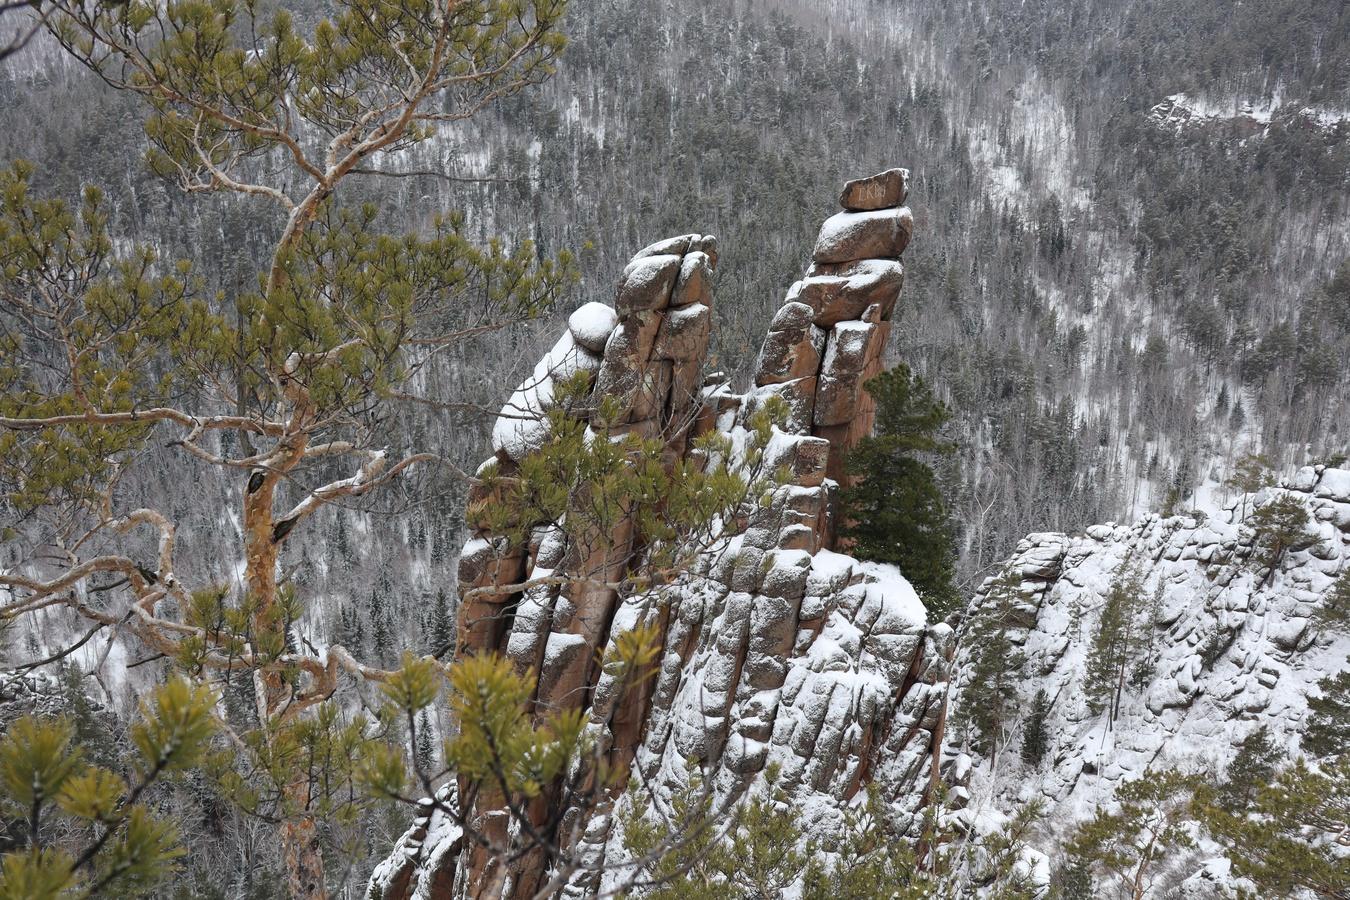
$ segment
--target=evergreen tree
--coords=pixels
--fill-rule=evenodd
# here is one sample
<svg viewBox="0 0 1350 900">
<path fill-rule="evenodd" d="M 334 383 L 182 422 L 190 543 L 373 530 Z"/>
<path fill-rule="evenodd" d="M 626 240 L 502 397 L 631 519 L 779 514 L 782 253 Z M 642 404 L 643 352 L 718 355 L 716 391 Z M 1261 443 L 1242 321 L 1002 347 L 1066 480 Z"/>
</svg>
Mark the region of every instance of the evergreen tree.
<svg viewBox="0 0 1350 900">
<path fill-rule="evenodd" d="M 863 439 L 851 450 L 847 463 L 849 473 L 861 479 L 842 493 L 840 534 L 850 542 L 852 552 L 860 558 L 895 564 L 916 589 L 930 611 L 930 618 L 939 619 L 954 609 L 960 599 L 953 583 L 954 563 L 953 533 L 943 494 L 929 461 L 953 453 L 954 447 L 939 436 L 951 413 L 935 398 L 924 380 L 902 364 L 873 378 L 865 387 L 876 401 L 876 433 Z"/>
<path fill-rule="evenodd" d="M 1111 722 L 1118 716 L 1131 660 L 1136 658 L 1141 640 L 1137 620 L 1143 597 L 1143 584 L 1137 569 L 1132 562 L 1127 561 L 1113 581 L 1104 604 L 1088 657 L 1084 689 L 1091 709 L 1098 711 L 1109 708 Z"/>
<path fill-rule="evenodd" d="M 382 594 L 378 591 L 372 591 L 367 607 L 368 618 L 372 640 L 372 651 L 379 665 L 387 665 L 394 653 L 394 633 L 393 624 Z"/>
<path fill-rule="evenodd" d="M 1115 790 L 1116 813 L 1099 807 L 1093 818 L 1078 827 L 1067 846 L 1070 859 L 1083 861 L 1093 873 L 1113 883 L 1132 900 L 1142 900 L 1149 896 L 1160 866 L 1174 857 L 1175 853 L 1195 846 L 1187 825 L 1191 812 L 1192 798 L 1199 784 L 1199 779 L 1173 770 L 1149 771 L 1138 779 L 1124 783 Z"/>
<path fill-rule="evenodd" d="M 1255 786 L 1248 804 L 1233 808 L 1220 792 L 1201 791 L 1197 796 L 1197 811 L 1203 823 L 1224 849 L 1237 874 L 1256 883 L 1262 896 L 1285 897 L 1304 891 L 1326 898 L 1344 897 L 1350 888 L 1350 857 L 1344 853 L 1343 843 L 1350 826 L 1350 755 L 1343 755 L 1319 771 L 1299 759 L 1268 782 Z"/>
<path fill-rule="evenodd" d="M 1266 569 L 1266 583 L 1270 582 L 1288 550 L 1304 546 L 1316 540 L 1317 535 L 1309 530 L 1310 518 L 1306 505 L 1299 497 L 1291 493 L 1283 493 L 1254 511 L 1247 522 L 1255 531 L 1252 559 L 1259 569 Z"/>
<path fill-rule="evenodd" d="M 426 646 L 427 652 L 440 656 L 453 649 L 454 637 L 454 624 L 444 588 L 438 588 L 430 613 L 427 627 Z"/>
<path fill-rule="evenodd" d="M 362 615 L 350 604 L 344 603 L 339 610 L 339 621 L 336 636 L 337 642 L 357 656 L 363 656 L 365 645 L 365 632 L 362 622 Z"/>
<path fill-rule="evenodd" d="M 1050 709 L 1048 698 L 1044 688 L 1038 690 L 1025 724 L 1021 749 L 1021 759 L 1029 766 L 1036 767 L 1040 765 L 1048 748 L 1049 739 L 1046 720 Z"/>
<path fill-rule="evenodd" d="M 1047 900 L 1097 900 L 1098 896 L 1096 892 L 1091 863 L 1086 859 L 1071 856 L 1053 873 Z"/>
<path fill-rule="evenodd" d="M 1314 620 L 1321 627 L 1329 630 L 1340 631 L 1350 630 L 1350 568 L 1346 568 L 1339 576 L 1315 612 Z"/>
<path fill-rule="evenodd" d="M 1223 780 L 1218 791 L 1218 797 L 1224 808 L 1238 814 L 1251 806 L 1258 790 L 1270 782 L 1285 754 L 1270 738 L 1268 727 L 1263 724 L 1245 736 L 1238 746 L 1236 754 L 1228 766 Z"/>
<path fill-rule="evenodd" d="M 157 689 L 143 703 L 130 735 L 135 756 L 126 775 L 88 762 L 76 738 L 76 726 L 66 718 L 48 719 L 25 716 L 10 724 L 0 743 L 0 812 L 22 823 L 16 847 L 8 847 L 0 861 L 0 899 L 9 900 L 67 897 L 138 897 L 150 894 L 174 871 L 175 862 L 185 854 L 177 826 L 146 802 L 146 792 L 159 781 L 202 763 L 216 728 L 212 712 L 217 699 L 209 689 L 177 677 Z"/>
<path fill-rule="evenodd" d="M 1337 757 L 1350 754 L 1350 668 L 1335 675 L 1318 680 L 1320 695 L 1308 699 L 1309 717 L 1302 741 L 1302 748 L 1318 758 Z"/>
<path fill-rule="evenodd" d="M 414 757 L 417 772 L 430 773 L 436 771 L 433 767 L 435 762 L 435 743 L 428 711 L 423 708 L 417 719 L 417 730 Z"/>
<path fill-rule="evenodd" d="M 1021 649 L 1010 640 L 1009 633 L 1013 628 L 1026 626 L 1024 616 L 1019 610 L 1021 580 L 1017 572 L 1011 568 L 992 581 L 982 601 L 969 621 L 961 643 L 971 649 L 970 671 L 958 720 L 968 726 L 972 747 L 992 752 L 1001 742 L 1005 728 L 1012 717 L 1021 679 L 1019 671 L 1025 659 Z"/>
<path fill-rule="evenodd" d="M 1043 892 L 1033 879 L 1025 864 L 1025 852 L 1030 844 L 1029 839 L 1033 830 L 1044 818 L 1044 806 L 1042 801 L 1034 800 L 1019 808 L 1004 827 L 975 841 L 970 865 L 971 879 L 978 890 L 978 895 L 993 900 L 1040 900 Z"/>
<path fill-rule="evenodd" d="M 1137 690 L 1144 690 L 1151 684 L 1156 672 L 1156 654 L 1155 650 L 1158 634 L 1154 624 L 1159 620 L 1165 595 L 1165 583 L 1160 580 L 1156 586 L 1143 622 L 1137 633 L 1135 660 L 1129 671 L 1128 680 L 1129 686 Z"/>
<path fill-rule="evenodd" d="M 60 670 L 60 681 L 63 715 L 67 717 L 74 728 L 74 739 L 84 756 L 95 764 L 111 768 L 115 763 L 117 751 L 106 720 L 95 707 L 85 689 L 85 674 L 78 664 L 63 661 Z"/>
<path fill-rule="evenodd" d="M 472 239 L 464 216 L 426 217 L 409 233 L 388 230 L 377 205 L 352 192 L 352 182 L 393 172 L 392 156 L 552 75 L 566 0 L 518 0 L 466 5 L 336 2 L 297 18 L 283 8 L 222 0 L 162 5 L 52 1 L 39 19 L 62 52 L 143 112 L 138 128 L 152 172 L 196 194 L 219 193 L 259 203 L 246 231 L 258 236 L 236 271 L 196 269 L 191 261 L 160 257 L 155 239 L 138 244 L 113 229 L 116 208 L 141 206 L 136 197 L 109 202 L 91 182 L 76 203 L 36 196 L 35 165 L 19 162 L 0 169 L 0 297 L 5 325 L 0 383 L 0 506 L 18 511 L 27 527 L 81 534 L 80 548 L 42 571 L 0 569 L 5 618 L 29 614 L 95 588 L 98 604 L 69 603 L 72 611 L 173 662 L 207 694 L 206 684 L 248 682 L 258 722 L 232 744 L 227 766 L 206 758 L 224 793 L 260 821 L 273 822 L 294 897 L 326 896 L 319 820 L 370 800 L 352 781 L 374 729 L 340 719 L 332 698 L 343 674 L 388 685 L 401 674 L 363 666 L 341 647 L 287 653 L 291 622 L 280 561 L 309 531 L 312 516 L 327 506 L 362 498 L 441 456 L 415 450 L 387 457 L 392 396 L 416 389 L 419 356 L 462 347 L 461 321 L 498 328 L 537 316 L 577 274 L 569 252 L 549 259 L 529 240 Z M 242 561 L 229 589 L 178 580 L 195 567 L 180 553 L 189 523 L 227 520 L 209 490 L 182 508 L 160 503 L 159 481 L 193 484 L 205 470 L 238 480 L 237 527 L 212 534 L 214 556 Z M 106 848 L 141 837 L 152 860 L 168 833 L 148 827 L 135 790 L 92 775 L 88 820 L 103 821 Z M 4 860 L 7 883 L 36 868 L 60 876 L 63 860 L 36 850 Z M 154 486 L 121 480 L 122 473 L 147 458 L 169 470 Z M 146 534 L 156 534 L 158 553 L 137 560 Z M 77 856 L 72 875 L 100 877 Z M 133 858 L 124 878 L 142 875 Z M 222 199 L 211 210 L 241 208 Z"/>
<path fill-rule="evenodd" d="M 931 900 L 950 888 L 940 873 L 946 862 L 925 868 L 918 864 L 909 840 L 895 834 L 887 822 L 886 805 L 876 788 L 869 788 L 865 802 L 847 808 L 839 842 L 826 848 L 804 839 L 803 817 L 778 782 L 776 768 L 766 769 L 766 789 L 742 800 L 724 834 L 714 814 L 713 796 L 691 764 L 685 783 L 668 802 L 669 818 L 663 821 L 638 785 L 631 786 L 621 823 L 625 851 L 640 865 L 633 878 L 642 886 L 631 893 L 649 900 L 701 900 L 712 895 L 742 900 L 775 900 L 795 886 L 803 900 Z M 1003 846 L 1015 849 L 996 856 L 989 871 L 990 879 L 1004 885 L 1017 880 L 1011 861 L 1020 843 L 1020 834 L 1007 838 Z M 661 839 L 672 830 L 686 835 L 686 840 L 661 853 Z M 822 849 L 831 853 L 828 863 L 821 858 Z"/>
<path fill-rule="evenodd" d="M 1272 465 L 1268 457 L 1263 454 L 1247 453 L 1237 459 L 1232 471 L 1224 482 L 1225 486 L 1236 491 L 1242 495 L 1241 518 L 1246 518 L 1247 495 L 1256 493 L 1263 488 L 1273 484 Z"/>
<path fill-rule="evenodd" d="M 350 570 L 353 562 L 350 544 L 348 536 L 347 519 L 344 509 L 337 509 L 334 514 L 336 521 L 334 544 L 335 554 L 345 569 Z"/>
</svg>

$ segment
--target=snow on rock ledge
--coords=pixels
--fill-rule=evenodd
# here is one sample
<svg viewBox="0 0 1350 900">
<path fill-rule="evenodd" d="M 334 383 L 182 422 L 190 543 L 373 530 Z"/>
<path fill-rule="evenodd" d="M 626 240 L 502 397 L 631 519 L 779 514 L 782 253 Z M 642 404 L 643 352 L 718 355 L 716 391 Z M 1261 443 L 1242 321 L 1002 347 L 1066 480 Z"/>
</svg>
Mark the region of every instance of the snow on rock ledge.
<svg viewBox="0 0 1350 900">
<path fill-rule="evenodd" d="M 842 824 L 848 803 L 869 784 L 876 784 L 898 822 L 916 828 L 936 782 L 952 646 L 951 628 L 928 624 L 922 603 L 899 571 L 834 552 L 834 510 L 847 449 L 871 428 L 874 406 L 861 385 L 879 370 L 902 277 L 897 258 L 912 227 L 901 181 L 876 194 L 894 206 L 861 215 L 869 223 L 844 255 L 860 262 L 831 283 L 828 316 L 788 299 L 767 336 L 755 387 L 744 396 L 703 375 L 710 326 L 716 241 L 694 233 L 658 242 L 637 253 L 617 287 L 615 308 L 589 303 L 571 316 L 568 331 L 507 404 L 492 438 L 498 469 L 504 476 L 547 435 L 542 417 L 553 405 L 552 386 L 564 373 L 594 372 L 592 401 L 603 394 L 619 400 L 619 424 L 664 441 L 673 458 L 685 454 L 691 437 L 715 429 L 727 434 L 735 454 L 747 447 L 749 418 L 771 396 L 783 398 L 792 414 L 764 451 L 767 469 L 786 468 L 791 478 L 746 513 L 745 528 L 713 550 L 653 609 L 649 597 L 620 598 L 612 591 L 588 588 L 564 594 L 546 585 L 520 596 L 476 594 L 459 609 L 460 640 L 467 652 L 499 652 L 540 675 L 536 702 L 548 709 L 587 704 L 610 765 L 642 776 L 657 796 L 667 798 L 686 783 L 691 758 L 721 798 L 752 786 L 772 764 L 820 840 Z M 387 900 L 436 896 L 488 896 L 505 879 L 507 896 L 531 896 L 546 872 L 536 855 L 505 864 L 476 850 L 435 812 L 418 820 L 372 878 L 369 895 Z M 566 551 L 557 535 L 539 528 L 527 548 L 480 528 L 461 555 L 459 591 L 521 582 L 559 566 Z M 656 675 L 647 689 L 620 697 L 595 659 L 620 633 L 654 623 L 663 639 Z M 589 863 L 566 890 L 583 897 L 612 884 L 605 864 L 624 855 L 616 822 L 622 808 L 595 814 L 577 848 Z M 504 827 L 500 811 L 476 807 L 468 816 L 482 827 Z M 641 542 L 634 535 L 629 565 L 640 564 Z"/>
</svg>

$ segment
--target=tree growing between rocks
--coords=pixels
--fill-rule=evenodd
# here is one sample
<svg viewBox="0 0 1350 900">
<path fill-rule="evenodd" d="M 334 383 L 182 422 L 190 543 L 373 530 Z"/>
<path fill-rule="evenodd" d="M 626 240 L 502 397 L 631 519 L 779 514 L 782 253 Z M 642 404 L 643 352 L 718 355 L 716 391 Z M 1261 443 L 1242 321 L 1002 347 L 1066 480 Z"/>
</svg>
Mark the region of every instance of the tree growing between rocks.
<svg viewBox="0 0 1350 900">
<path fill-rule="evenodd" d="M 1289 550 L 1303 547 L 1317 540 L 1317 535 L 1310 530 L 1311 518 L 1303 501 L 1293 494 L 1284 492 L 1253 511 L 1246 523 L 1254 530 L 1252 562 L 1260 569 L 1265 571 L 1265 583 L 1269 584 Z"/>
<path fill-rule="evenodd" d="M 1322 628 L 1331 631 L 1341 631 L 1350 630 L 1350 569 L 1346 569 L 1338 577 L 1315 612 L 1314 621 Z"/>
<path fill-rule="evenodd" d="M 1020 753 L 1022 761 L 1031 767 L 1038 767 L 1044 758 L 1049 746 L 1049 736 L 1047 730 L 1047 719 L 1050 707 L 1047 695 L 1044 689 L 1039 689 L 1035 697 L 1024 726 L 1022 743 Z"/>
<path fill-rule="evenodd" d="M 794 887 L 804 900 L 868 900 L 883 897 L 893 900 L 925 900 L 956 895 L 958 879 L 949 869 L 945 851 L 924 859 L 917 858 L 908 839 L 896 833 L 887 819 L 887 806 L 874 786 L 862 801 L 849 809 L 838 841 L 824 847 L 808 839 L 802 818 L 776 780 L 776 773 L 768 773 L 766 791 L 745 798 L 725 815 L 719 815 L 696 775 L 668 801 L 674 820 L 689 823 L 686 840 L 672 846 L 662 842 L 663 828 L 653 814 L 653 799 L 635 785 L 629 790 L 634 799 L 622 823 L 625 848 L 635 860 L 643 861 L 626 888 L 632 895 L 650 900 L 694 900 L 716 894 L 744 900 L 775 900 Z M 1019 897 L 1005 890 L 1020 883 L 1014 864 L 1026 834 L 1015 825 L 991 837 L 983 857 L 986 887 L 993 886 L 990 896 Z M 935 828 L 930 821 L 925 841 L 933 847 L 944 843 Z"/>
<path fill-rule="evenodd" d="M 1247 496 L 1273 484 L 1272 464 L 1268 457 L 1263 454 L 1253 453 L 1244 453 L 1235 463 L 1232 471 L 1224 482 L 1225 486 L 1242 494 L 1241 517 L 1245 519 L 1247 512 Z"/>
<path fill-rule="evenodd" d="M 963 645 L 972 648 L 971 669 L 967 698 L 959 713 L 959 720 L 968 730 L 968 736 L 973 748 L 994 753 L 1006 740 L 1008 728 L 1015 718 L 1015 705 L 1022 680 L 1020 671 L 1026 656 L 1010 637 L 1009 631 L 1025 625 L 1024 614 L 1019 611 L 1021 579 L 1017 571 L 1009 568 L 993 580 L 968 625 L 962 638 Z"/>
<path fill-rule="evenodd" d="M 1302 741 L 1303 750 L 1317 757 L 1339 757 L 1350 753 L 1350 667 L 1318 681 L 1319 695 L 1308 698 L 1309 719 Z"/>
<path fill-rule="evenodd" d="M 1197 814 L 1204 825 L 1223 847 L 1237 874 L 1253 881 L 1263 897 L 1290 897 L 1306 891 L 1320 898 L 1342 898 L 1350 884 L 1350 858 L 1346 855 L 1347 833 L 1350 828 L 1350 755 L 1343 755 L 1319 767 L 1299 759 L 1276 774 L 1269 771 L 1240 773 L 1247 781 L 1239 797 L 1232 797 L 1233 774 L 1216 788 L 1208 787 L 1197 793 Z"/>
<path fill-rule="evenodd" d="M 953 454 L 955 446 L 941 437 L 941 430 L 950 417 L 949 411 L 933 394 L 926 382 L 902 363 L 870 380 L 864 387 L 877 403 L 875 433 L 860 440 L 847 457 L 848 472 L 861 479 L 842 493 L 840 532 L 858 557 L 896 565 L 921 595 L 932 619 L 938 620 L 954 609 L 960 598 L 954 585 L 954 551 L 952 527 L 943 493 L 928 459 Z"/>
<path fill-rule="evenodd" d="M 1276 772 L 1285 753 L 1271 740 L 1268 727 L 1263 724 L 1244 737 L 1237 746 L 1237 751 L 1217 789 L 1217 795 L 1225 808 L 1237 812 L 1244 811 L 1251 806 L 1257 789 L 1265 785 Z"/>
<path fill-rule="evenodd" d="M 1147 633 L 1141 638 L 1140 632 L 1151 627 L 1151 623 L 1138 623 L 1144 599 L 1144 586 L 1137 566 L 1127 560 L 1115 577 L 1105 601 L 1088 656 L 1084 689 L 1090 708 L 1096 712 L 1109 708 L 1109 721 L 1114 722 L 1120 711 L 1131 663 L 1137 659 Z"/>
</svg>

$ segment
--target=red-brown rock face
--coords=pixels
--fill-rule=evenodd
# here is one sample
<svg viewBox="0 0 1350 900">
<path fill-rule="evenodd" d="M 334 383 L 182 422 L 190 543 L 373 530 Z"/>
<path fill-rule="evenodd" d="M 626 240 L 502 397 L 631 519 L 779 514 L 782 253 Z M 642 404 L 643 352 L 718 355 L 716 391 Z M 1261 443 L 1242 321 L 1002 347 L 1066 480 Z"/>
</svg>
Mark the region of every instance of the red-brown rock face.
<svg viewBox="0 0 1350 900">
<path fill-rule="evenodd" d="M 744 789 L 771 764 L 819 838 L 838 828 L 847 802 L 866 784 L 877 783 L 897 819 L 914 827 L 936 776 L 935 748 L 941 741 L 951 645 L 949 628 L 930 625 L 912 588 L 895 568 L 855 560 L 834 551 L 834 508 L 846 451 L 872 426 L 873 408 L 862 384 L 878 372 L 904 274 L 898 258 L 909 238 L 913 217 L 902 206 L 908 172 L 893 170 L 846 187 L 844 202 L 865 212 L 840 212 L 825 223 L 807 277 L 793 285 L 766 338 L 751 391 L 737 396 L 723 383 L 704 386 L 703 367 L 710 329 L 715 240 L 695 234 L 669 239 L 640 251 L 623 272 L 614 310 L 592 303 L 573 315 L 567 332 L 508 403 L 493 435 L 496 458 L 503 473 L 546 438 L 552 382 L 578 371 L 593 372 L 594 394 L 620 398 L 623 426 L 663 439 L 672 456 L 685 454 L 690 437 L 713 428 L 743 440 L 750 416 L 773 395 L 785 399 L 790 416 L 766 449 L 768 467 L 786 466 L 792 479 L 751 510 L 744 531 L 702 557 L 689 578 L 654 607 L 647 596 L 640 605 L 598 585 L 575 590 L 541 586 L 522 593 L 479 594 L 458 613 L 464 652 L 498 651 L 538 675 L 537 701 L 541 710 L 586 706 L 611 763 L 641 779 L 660 798 L 685 783 L 690 759 L 722 798 Z M 434 813 L 420 819 L 372 879 L 373 895 L 392 900 L 414 897 L 532 896 L 546 880 L 546 861 L 536 855 L 508 862 L 474 850 L 455 824 Z M 460 590 L 518 583 L 558 566 L 567 551 L 558 536 L 539 529 L 528 547 L 509 548 L 503 539 L 481 530 L 461 553 Z M 590 817 L 575 848 L 585 862 L 563 893 L 582 896 L 620 877 L 624 855 L 616 820 L 620 796 Z M 663 643 L 656 676 L 621 698 L 595 659 L 623 631 L 655 624 Z M 636 563 L 637 536 L 620 533 L 606 542 L 605 558 L 585 561 L 587 570 L 606 571 L 613 582 Z M 470 817 L 482 831 L 507 833 L 504 813 L 476 808 Z"/>
</svg>

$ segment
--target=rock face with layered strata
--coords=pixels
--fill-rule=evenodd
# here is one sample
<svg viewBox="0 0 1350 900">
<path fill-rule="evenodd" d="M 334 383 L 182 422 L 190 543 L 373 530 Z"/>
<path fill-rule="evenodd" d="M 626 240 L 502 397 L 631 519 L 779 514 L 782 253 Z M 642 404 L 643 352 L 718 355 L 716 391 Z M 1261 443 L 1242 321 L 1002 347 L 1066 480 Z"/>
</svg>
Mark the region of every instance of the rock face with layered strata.
<svg viewBox="0 0 1350 900">
<path fill-rule="evenodd" d="M 563 589 L 542 585 L 518 594 L 493 587 L 520 583 L 560 565 L 569 551 L 558 534 L 540 528 L 526 547 L 480 528 L 461 553 L 460 574 L 459 626 L 464 653 L 499 652 L 539 675 L 535 704 L 542 710 L 586 706 L 611 764 L 642 777 L 660 798 L 685 785 L 691 759 L 721 798 L 751 787 L 771 764 L 820 839 L 841 826 L 846 805 L 868 784 L 877 785 L 899 824 L 916 827 L 936 781 L 952 646 L 950 628 L 931 624 L 909 583 L 892 567 L 860 562 L 834 550 L 835 505 L 847 450 L 872 427 L 873 408 L 862 384 L 878 372 L 904 275 L 899 258 L 909 238 L 913 217 L 903 207 L 908 172 L 893 170 L 846 187 L 842 200 L 851 208 L 825 222 L 809 269 L 770 323 L 751 390 L 742 395 L 703 372 L 710 330 L 717 242 L 709 236 L 685 235 L 640 250 L 623 272 L 613 308 L 588 303 L 569 319 L 568 331 L 509 400 L 492 438 L 495 464 L 503 477 L 545 438 L 560 379 L 588 377 L 592 395 L 618 398 L 620 426 L 663 441 L 672 459 L 685 454 L 692 437 L 715 428 L 743 447 L 752 414 L 774 396 L 784 399 L 790 414 L 766 450 L 768 468 L 785 467 L 791 479 L 746 513 L 746 529 L 700 559 L 693 572 L 654 609 L 601 588 Z M 371 880 L 375 897 L 531 896 L 548 872 L 538 856 L 508 863 L 487 855 L 429 806 Z M 657 626 L 662 643 L 657 675 L 620 699 L 595 659 L 618 635 L 643 623 Z M 624 853 L 616 824 L 618 796 L 581 825 L 577 850 L 587 863 L 564 891 L 583 896 L 610 882 Z M 640 564 L 641 537 L 629 525 L 602 558 L 584 562 L 613 581 Z M 484 833 L 505 838 L 512 826 L 503 810 L 476 807 L 469 818 Z"/>
<path fill-rule="evenodd" d="M 965 751 L 958 727 L 952 729 L 943 769 L 952 784 L 957 823 L 979 829 L 994 825 L 1034 798 L 1045 802 L 1050 841 L 1068 836 L 1074 824 L 1108 801 L 1117 787 L 1155 767 L 1222 773 L 1243 739 L 1264 725 L 1273 741 L 1294 758 L 1306 723 L 1308 697 L 1320 693 L 1317 681 L 1344 669 L 1350 652 L 1350 635 L 1318 626 L 1316 614 L 1350 563 L 1350 470 L 1305 467 L 1283 485 L 1233 500 L 1216 515 L 1149 516 L 1131 525 L 1096 525 L 1079 535 L 1029 534 L 1006 565 L 1021 581 L 1010 638 L 1026 657 L 1018 677 L 1017 713 L 997 762 Z M 1141 649 L 1116 720 L 1088 708 L 1084 690 L 1088 654 L 1111 584 L 1129 566 L 1142 578 L 1144 600 L 1136 621 Z M 1272 573 L 1254 554 L 1253 512 L 1282 495 L 1301 501 L 1310 515 L 1307 535 L 1286 553 Z M 1220 849 L 1202 841 L 1198 854 L 1175 854 L 1168 876 L 1187 883 L 1187 897 L 1233 897 L 1233 889 L 1209 865 Z M 1048 748 L 1041 765 L 1028 766 L 1019 759 L 1022 731 L 1037 691 L 1049 697 Z M 970 691 L 967 674 L 953 689 L 952 714 L 959 723 Z M 962 647 L 956 671 L 970 672 L 966 659 L 979 648 Z M 988 583 L 973 603 L 969 615 L 980 615 Z M 1061 849 L 1051 842 L 1040 848 L 1052 856 Z"/>
</svg>

